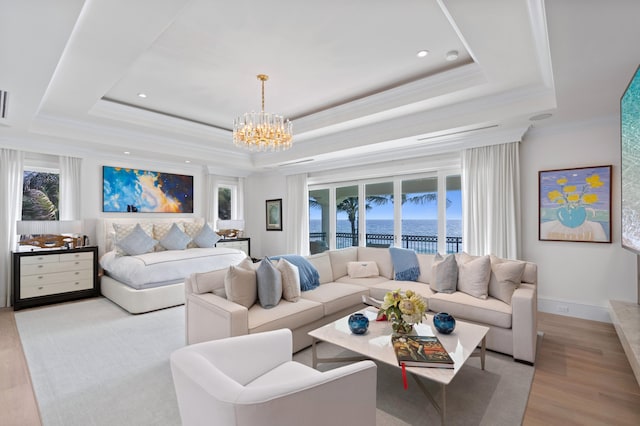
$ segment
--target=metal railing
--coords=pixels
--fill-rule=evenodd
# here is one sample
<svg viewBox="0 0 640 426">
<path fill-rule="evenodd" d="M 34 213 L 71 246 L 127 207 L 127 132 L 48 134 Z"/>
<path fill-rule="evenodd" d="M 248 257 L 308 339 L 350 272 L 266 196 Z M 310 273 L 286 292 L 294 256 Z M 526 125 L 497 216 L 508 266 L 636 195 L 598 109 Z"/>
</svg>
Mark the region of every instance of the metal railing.
<svg viewBox="0 0 640 426">
<path fill-rule="evenodd" d="M 414 249 L 417 253 L 421 253 L 436 254 L 438 245 L 438 237 L 430 235 L 401 235 L 402 248 Z M 393 245 L 394 239 L 392 234 L 366 234 L 366 246 L 371 247 L 389 247 Z M 310 234 L 310 246 L 312 254 L 328 250 L 329 246 L 325 232 L 315 232 Z M 358 234 L 340 232 L 336 234 L 336 249 L 344 248 L 352 246 L 359 246 L 359 241 Z M 447 253 L 459 253 L 462 249 L 462 237 L 446 237 L 446 247 Z"/>
</svg>

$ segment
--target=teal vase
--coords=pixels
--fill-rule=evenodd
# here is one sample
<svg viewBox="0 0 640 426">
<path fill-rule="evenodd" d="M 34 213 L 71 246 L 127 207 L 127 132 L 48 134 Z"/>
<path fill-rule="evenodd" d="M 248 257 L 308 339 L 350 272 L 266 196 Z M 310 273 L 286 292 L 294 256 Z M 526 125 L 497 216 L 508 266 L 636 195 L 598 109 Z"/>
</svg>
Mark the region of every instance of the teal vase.
<svg viewBox="0 0 640 426">
<path fill-rule="evenodd" d="M 586 209 L 582 206 L 578 206 L 576 207 L 562 207 L 558 208 L 557 212 L 557 216 L 560 222 L 565 226 L 571 228 L 577 228 L 585 222 L 587 216 Z"/>
</svg>

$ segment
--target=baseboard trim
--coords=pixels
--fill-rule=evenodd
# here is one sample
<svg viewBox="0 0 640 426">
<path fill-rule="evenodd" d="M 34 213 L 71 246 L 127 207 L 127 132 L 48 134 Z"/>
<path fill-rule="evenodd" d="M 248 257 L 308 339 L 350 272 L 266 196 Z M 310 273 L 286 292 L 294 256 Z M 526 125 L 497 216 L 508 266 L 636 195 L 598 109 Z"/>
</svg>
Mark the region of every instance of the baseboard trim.
<svg viewBox="0 0 640 426">
<path fill-rule="evenodd" d="M 538 298 L 538 310 L 542 312 L 566 316 L 608 323 L 612 323 L 608 307 L 582 304 L 563 300 Z"/>
</svg>

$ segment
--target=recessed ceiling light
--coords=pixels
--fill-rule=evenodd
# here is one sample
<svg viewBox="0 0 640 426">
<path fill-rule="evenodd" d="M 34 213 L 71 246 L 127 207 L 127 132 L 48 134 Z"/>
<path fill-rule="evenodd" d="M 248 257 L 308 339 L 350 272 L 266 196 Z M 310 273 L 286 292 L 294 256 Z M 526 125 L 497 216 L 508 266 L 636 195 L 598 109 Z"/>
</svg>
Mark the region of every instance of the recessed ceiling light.
<svg viewBox="0 0 640 426">
<path fill-rule="evenodd" d="M 125 156 L 126 155 L 129 155 L 131 153 L 128 151 L 124 151 Z"/>
<path fill-rule="evenodd" d="M 422 50 L 418 52 L 417 53 L 417 57 L 421 58 L 426 57 L 429 53 L 429 51 L 427 50 Z"/>
<path fill-rule="evenodd" d="M 144 93 L 138 93 L 137 96 L 141 98 L 147 98 L 147 95 Z"/>
<path fill-rule="evenodd" d="M 538 121 L 550 118 L 553 115 L 550 113 L 544 113 L 542 114 L 537 115 L 530 117 L 531 122 L 532 121 Z"/>
<path fill-rule="evenodd" d="M 458 59 L 459 55 L 459 54 L 457 50 L 451 50 L 446 53 L 445 58 L 448 61 L 452 61 Z"/>
<path fill-rule="evenodd" d="M 185 163 L 191 163 L 191 161 L 189 160 L 185 160 Z"/>
</svg>

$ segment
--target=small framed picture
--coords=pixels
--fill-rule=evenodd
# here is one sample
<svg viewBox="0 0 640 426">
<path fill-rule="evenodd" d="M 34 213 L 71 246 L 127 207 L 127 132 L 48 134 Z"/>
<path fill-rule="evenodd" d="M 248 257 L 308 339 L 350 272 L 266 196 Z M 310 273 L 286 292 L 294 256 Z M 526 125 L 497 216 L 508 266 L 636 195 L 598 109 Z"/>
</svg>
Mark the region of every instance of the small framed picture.
<svg viewBox="0 0 640 426">
<path fill-rule="evenodd" d="M 558 241 L 611 243 L 611 165 L 604 166 L 542 171 L 539 172 L 539 241 Z"/>
<path fill-rule="evenodd" d="M 282 199 L 275 199 L 271 200 L 266 200 L 266 231 L 282 231 Z"/>
</svg>

